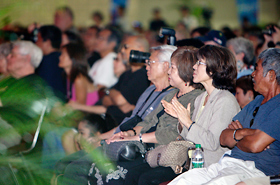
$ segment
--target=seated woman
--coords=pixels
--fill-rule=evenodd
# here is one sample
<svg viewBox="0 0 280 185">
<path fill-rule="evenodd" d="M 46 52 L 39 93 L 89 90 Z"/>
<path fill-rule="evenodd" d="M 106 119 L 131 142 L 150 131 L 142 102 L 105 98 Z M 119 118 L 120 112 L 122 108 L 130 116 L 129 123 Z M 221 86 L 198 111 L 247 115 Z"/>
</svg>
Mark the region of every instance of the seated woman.
<svg viewBox="0 0 280 185">
<path fill-rule="evenodd" d="M 242 110 L 248 103 L 249 103 L 254 100 L 254 99 L 258 93 L 254 90 L 253 85 L 253 83 L 251 75 L 246 75 L 248 76 L 243 76 L 238 79 L 237 78 L 236 85 L 236 91 L 235 96 Z"/>
<path fill-rule="evenodd" d="M 113 142 L 129 140 L 136 140 L 144 142 L 149 144 L 149 146 L 153 145 L 157 146 L 167 144 L 176 139 L 179 135 L 177 129 L 178 120 L 164 112 L 164 108 L 161 104 L 156 109 L 145 118 L 142 122 L 138 123 L 136 127 L 134 127 L 135 133 L 130 131 L 126 132 L 121 132 L 115 135 L 110 139 L 106 142 Z M 171 67 L 168 72 L 171 85 L 176 88 L 163 98 L 167 102 L 171 101 L 171 99 L 175 97 L 186 107 L 190 102 L 192 106 L 191 110 L 193 110 L 193 105 L 195 98 L 203 92 L 201 84 L 194 84 L 192 81 L 192 75 L 193 71 L 192 67 L 196 60 L 196 50 L 189 49 L 185 48 L 180 48 L 173 53 L 171 57 Z M 132 168 L 139 165 L 148 165 L 145 163 L 143 163 L 143 159 L 140 157 L 132 162 L 117 162 L 117 169 L 123 169 L 120 176 L 117 178 L 113 175 L 115 171 L 111 173 L 106 176 L 106 182 L 109 184 L 120 184 L 128 171 Z M 157 58 L 152 54 L 148 63 L 148 67 L 156 67 L 153 65 L 165 65 L 160 63 L 159 63 Z M 98 173 L 97 171 L 91 175 L 96 177 Z"/>
<path fill-rule="evenodd" d="M 194 67 L 194 82 L 201 83 L 205 87 L 206 91 L 197 98 L 195 102 L 195 109 L 192 118 L 189 115 L 189 111 L 182 106 L 176 99 L 172 99 L 172 109 L 168 108 L 166 102 L 163 106 L 167 107 L 166 111 L 179 119 L 180 125 L 178 128 L 182 137 L 188 140 L 201 145 L 204 149 L 205 167 L 217 162 L 228 149 L 221 147 L 219 140 L 221 132 L 231 123 L 233 116 L 241 110 L 235 98 L 230 91 L 232 91 L 237 74 L 236 66 L 236 62 L 232 53 L 226 48 L 208 45 L 209 46 L 202 47 L 198 52 L 198 61 Z M 174 179 L 170 184 L 176 184 L 183 174 Z"/>
<path fill-rule="evenodd" d="M 67 95 L 69 99 L 71 97 L 70 101 L 78 102 L 78 103 L 82 104 L 91 105 L 95 104 L 98 100 L 99 99 L 97 90 L 94 86 L 91 79 L 88 75 L 88 70 L 87 61 L 85 57 L 86 51 L 84 47 L 82 45 L 73 43 L 70 43 L 62 47 L 62 53 L 60 57 L 59 58 L 59 67 L 63 68 L 67 76 L 68 80 L 67 89 Z M 70 88 L 70 87 L 72 83 L 72 88 Z"/>
</svg>

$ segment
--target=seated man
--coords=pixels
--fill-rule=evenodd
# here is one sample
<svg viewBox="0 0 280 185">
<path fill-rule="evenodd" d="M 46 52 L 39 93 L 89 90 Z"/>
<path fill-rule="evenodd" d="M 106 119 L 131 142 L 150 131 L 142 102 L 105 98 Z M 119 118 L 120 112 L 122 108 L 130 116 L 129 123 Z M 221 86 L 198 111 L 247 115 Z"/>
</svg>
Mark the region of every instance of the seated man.
<svg viewBox="0 0 280 185">
<path fill-rule="evenodd" d="M 105 113 L 110 114 L 116 123 L 114 126 L 120 124 L 124 118 L 130 116 L 140 96 L 150 84 L 148 80 L 147 74 L 145 68 L 144 69 L 145 63 L 135 63 L 129 62 L 130 50 L 137 50 L 143 52 L 148 52 L 149 49 L 147 40 L 141 36 L 129 36 L 123 41 L 123 46 L 120 52 L 121 54 L 122 61 L 128 69 L 120 77 L 118 82 L 111 88 L 106 90 L 106 94 L 102 100 L 101 105 L 87 106 L 72 102 L 70 103 L 73 108 L 84 111 L 97 114 L 103 114 Z M 109 130 L 112 128 L 110 126 Z"/>
<path fill-rule="evenodd" d="M 51 109 L 58 100 L 54 95 L 49 86 L 38 76 L 34 74 L 42 59 L 43 54 L 41 49 L 31 42 L 27 41 L 17 41 L 12 44 L 12 50 L 8 57 L 7 69 L 11 76 L 10 78 L 5 79 L 0 82 L 0 117 L 13 127 L 19 134 L 21 136 L 34 132 L 37 126 L 38 118 L 47 105 L 47 109 L 46 113 L 49 113 Z M 4 126 L 2 121 L 0 121 L 3 128 L 0 133 L 7 132 L 3 129 L 9 129 L 9 126 Z M 24 136 L 23 138 L 25 142 L 29 142 Z"/>
<path fill-rule="evenodd" d="M 254 89 L 262 95 L 257 96 L 255 100 L 251 102 L 234 117 L 232 123 L 221 133 L 220 140 L 221 145 L 233 148 L 230 155 L 226 155 L 220 162 L 212 165 L 207 168 L 195 169 L 189 171 L 179 176 L 169 183 L 170 185 L 179 184 L 224 184 L 235 184 L 241 181 L 245 181 L 251 178 L 261 177 L 275 175 L 280 173 L 280 134 L 280 124 L 279 126 L 280 119 L 279 115 L 280 111 L 280 84 L 279 77 L 280 73 L 279 69 L 280 65 L 280 49 L 271 48 L 262 52 L 259 56 L 256 69 L 252 74 L 254 85 Z"/>
</svg>

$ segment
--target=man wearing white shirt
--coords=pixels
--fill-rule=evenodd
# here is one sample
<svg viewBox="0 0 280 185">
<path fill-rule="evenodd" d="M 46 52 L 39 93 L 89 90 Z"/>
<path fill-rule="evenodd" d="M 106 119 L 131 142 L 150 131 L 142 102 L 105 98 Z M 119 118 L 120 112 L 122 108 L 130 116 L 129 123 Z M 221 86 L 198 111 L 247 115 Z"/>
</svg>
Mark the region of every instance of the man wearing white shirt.
<svg viewBox="0 0 280 185">
<path fill-rule="evenodd" d="M 115 56 L 116 58 L 116 54 L 115 52 L 119 45 L 121 41 L 121 36 L 119 32 L 115 29 L 110 27 L 107 27 L 99 32 L 97 39 L 96 51 L 100 53 L 101 59 L 100 59 L 94 63 L 89 72 L 89 76 L 93 79 L 94 83 L 94 84 L 98 89 L 111 87 L 113 85 L 117 82 L 118 78 L 114 75 L 113 67 L 113 63 Z"/>
</svg>

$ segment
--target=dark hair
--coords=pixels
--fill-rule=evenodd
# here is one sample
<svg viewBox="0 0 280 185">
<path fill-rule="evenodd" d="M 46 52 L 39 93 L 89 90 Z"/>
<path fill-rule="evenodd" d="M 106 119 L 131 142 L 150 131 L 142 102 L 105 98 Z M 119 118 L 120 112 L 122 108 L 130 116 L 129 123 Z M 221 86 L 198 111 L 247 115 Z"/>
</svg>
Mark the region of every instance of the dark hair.
<svg viewBox="0 0 280 185">
<path fill-rule="evenodd" d="M 83 45 L 83 42 L 80 36 L 77 34 L 71 31 L 65 31 L 64 33 L 67 37 L 70 43 L 75 43 Z"/>
<path fill-rule="evenodd" d="M 95 25 L 91 26 L 87 29 L 96 29 L 97 33 L 100 32 L 101 29 L 97 26 Z"/>
<path fill-rule="evenodd" d="M 114 49 L 115 52 L 117 52 L 120 44 L 122 40 L 123 35 L 121 31 L 115 27 L 113 26 L 108 26 L 104 29 L 107 30 L 109 30 L 111 33 L 109 37 L 108 38 L 108 42 L 115 42 L 116 44 L 115 48 Z"/>
<path fill-rule="evenodd" d="M 88 64 L 85 56 L 86 54 L 86 50 L 84 46 L 76 43 L 70 43 L 62 47 L 65 48 L 72 62 L 72 67 L 70 73 L 70 82 L 74 82 L 77 76 L 81 74 L 82 75 L 86 77 L 91 83 L 92 81 L 92 80 L 88 75 Z"/>
<path fill-rule="evenodd" d="M 196 32 L 198 32 L 201 36 L 205 36 L 210 30 L 210 28 L 206 27 L 200 27 L 196 28 L 192 30 L 190 35 L 192 35 Z"/>
<path fill-rule="evenodd" d="M 56 11 L 60 11 L 60 10 L 65 12 L 70 16 L 73 21 L 74 17 L 74 14 L 72 10 L 69 6 L 64 6 L 57 8 Z"/>
<path fill-rule="evenodd" d="M 186 46 L 192 46 L 196 48 L 200 48 L 205 45 L 204 44 L 204 43 L 198 39 L 194 38 L 189 38 L 191 39 L 184 39 L 177 41 L 176 42 L 177 47 Z"/>
<path fill-rule="evenodd" d="M 90 114 L 86 115 L 82 121 L 87 122 L 86 127 L 90 129 L 91 133 L 91 135 L 95 134 L 95 132 L 98 132 L 103 133 L 107 131 L 106 127 L 106 123 L 104 119 L 99 115 L 95 114 Z"/>
<path fill-rule="evenodd" d="M 257 94 L 258 94 L 254 89 L 252 78 L 252 76 L 250 75 L 245 75 L 247 76 L 243 76 L 238 79 L 237 79 L 236 83 L 236 87 L 238 87 L 242 89 L 243 90 L 243 94 L 246 95 L 247 92 L 251 90 L 254 94 L 254 99 Z"/>
<path fill-rule="evenodd" d="M 42 37 L 43 41 L 45 41 L 50 40 L 51 42 L 52 47 L 56 49 L 59 49 L 62 41 L 62 34 L 61 30 L 57 27 L 52 25 L 48 25 L 40 27 L 39 31 Z"/>
<path fill-rule="evenodd" d="M 197 56 L 199 60 L 203 58 L 206 62 L 206 71 L 209 76 L 213 79 L 213 86 L 218 89 L 224 89 L 228 90 L 232 92 L 234 91 L 234 87 L 236 80 L 237 75 L 236 62 L 235 58 L 231 51 L 224 47 L 217 46 L 211 45 L 206 45 L 204 46 L 198 50 L 198 54 Z"/>
<path fill-rule="evenodd" d="M 96 11 L 92 13 L 92 18 L 96 16 L 97 17 L 102 21 L 103 21 L 103 16 L 101 12 L 97 11 Z"/>
<path fill-rule="evenodd" d="M 187 46 L 179 48 L 178 49 L 174 51 L 171 57 L 171 60 L 175 59 L 176 60 L 176 64 L 178 71 L 179 77 L 185 82 L 189 82 L 191 86 L 192 86 L 197 89 L 203 89 L 203 88 L 202 84 L 193 82 L 193 67 L 197 59 L 196 52 L 197 54 L 197 49 L 193 47 L 185 47 Z"/>
</svg>

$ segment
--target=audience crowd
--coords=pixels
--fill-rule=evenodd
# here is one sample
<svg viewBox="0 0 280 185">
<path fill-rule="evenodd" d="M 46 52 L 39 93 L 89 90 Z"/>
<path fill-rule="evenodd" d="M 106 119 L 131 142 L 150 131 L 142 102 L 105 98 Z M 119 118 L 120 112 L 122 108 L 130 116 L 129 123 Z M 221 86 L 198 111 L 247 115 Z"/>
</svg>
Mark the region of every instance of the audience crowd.
<svg viewBox="0 0 280 185">
<path fill-rule="evenodd" d="M 144 30 L 140 22 L 135 21 L 130 29 L 125 18 L 125 6 L 118 7 L 118 19 L 107 25 L 103 21 L 103 15 L 99 12 L 93 12 L 91 16 L 95 24 L 85 29 L 76 28 L 73 23 L 74 13 L 69 6 L 56 9 L 53 25 L 32 24 L 26 28 L 25 36 L 13 42 L 1 38 L 0 54 L 0 155 L 8 156 L 25 151 L 35 138 L 40 141 L 35 147 L 40 149 L 40 162 L 35 163 L 53 177 L 46 178 L 47 184 L 125 184 L 154 185 L 163 183 L 172 185 L 199 184 L 248 184 L 270 184 L 269 177 L 280 174 L 280 118 L 280 28 L 275 24 L 270 24 L 263 28 L 255 26 L 245 26 L 235 31 L 226 26 L 220 30 L 214 30 L 208 27 L 200 27 L 197 18 L 191 14 L 189 7 L 183 5 L 180 10 L 182 16 L 174 28 L 177 40 L 174 45 L 169 45 L 170 35 L 159 35 L 160 28 L 170 28 L 165 20 L 160 8 L 153 9 L 153 17 L 148 30 Z M 113 143 L 127 141 L 139 141 L 146 144 L 147 151 L 159 146 L 166 145 L 175 140 L 184 140 L 201 145 L 204 151 L 204 168 L 190 169 L 177 174 L 172 166 L 151 168 L 141 154 L 132 160 L 111 162 L 107 160 L 102 147 Z M 106 162 L 100 163 L 103 158 L 95 156 L 100 152 Z M 5 164 L 0 163 L 0 168 L 6 168 Z M 40 138 L 36 137 L 40 130 Z M 104 166 L 109 166 L 107 172 Z"/>
</svg>

